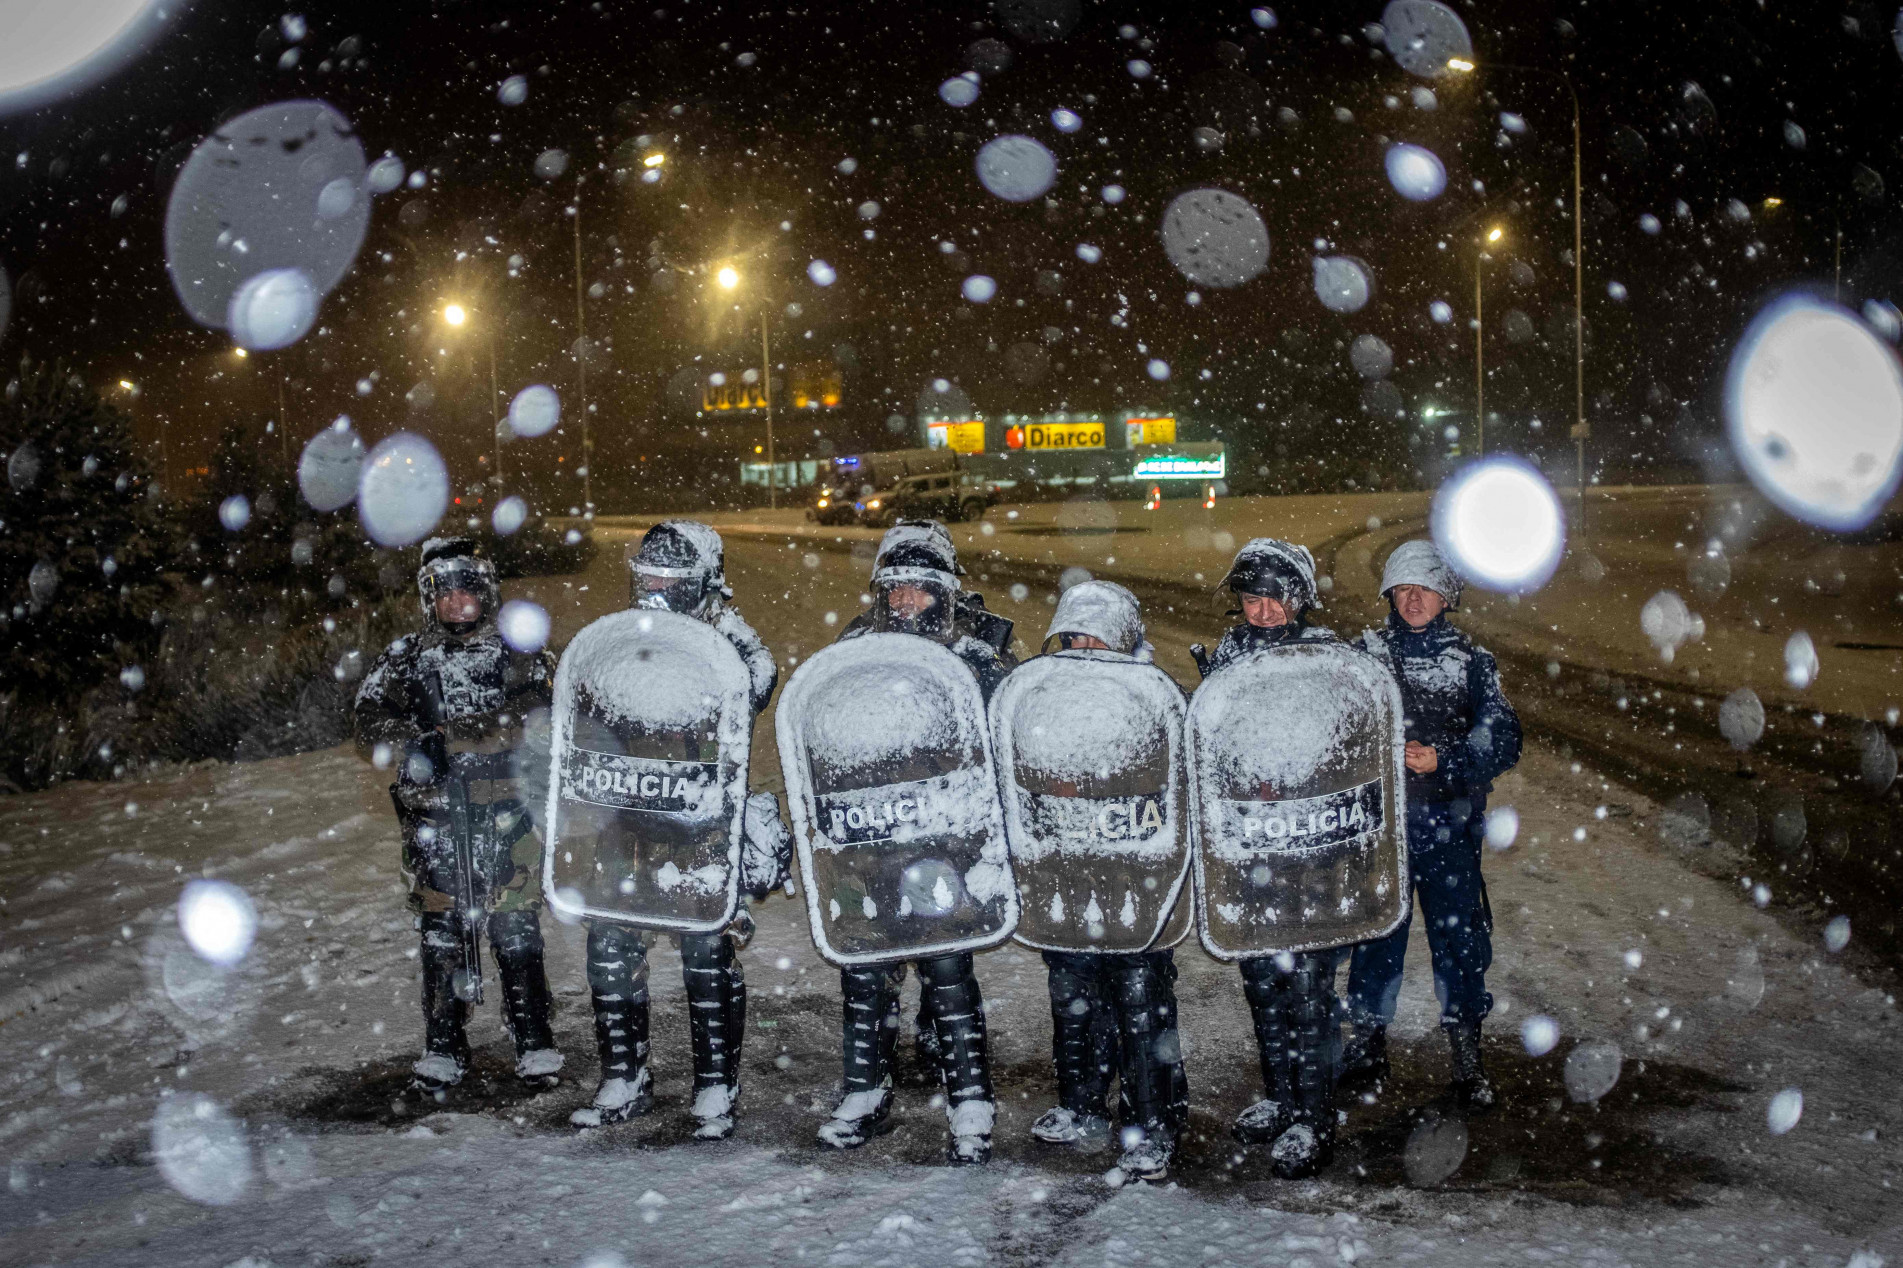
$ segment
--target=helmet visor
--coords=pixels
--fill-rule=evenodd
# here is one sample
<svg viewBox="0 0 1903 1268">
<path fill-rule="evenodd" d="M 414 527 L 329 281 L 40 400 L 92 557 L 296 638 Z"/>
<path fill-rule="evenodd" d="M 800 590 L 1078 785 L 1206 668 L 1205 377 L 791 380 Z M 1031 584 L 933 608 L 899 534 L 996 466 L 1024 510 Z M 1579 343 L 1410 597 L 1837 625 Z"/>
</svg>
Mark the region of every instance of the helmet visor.
<svg viewBox="0 0 1903 1268">
<path fill-rule="evenodd" d="M 638 565 L 631 569 L 631 607 L 661 609 L 690 614 L 700 605 L 705 591 L 704 579 L 698 570 L 667 568 Z"/>
<path fill-rule="evenodd" d="M 942 642 L 950 641 L 954 623 L 954 587 L 948 575 L 934 569 L 916 568 L 885 568 L 875 575 L 873 587 L 872 627 L 881 632 L 910 633 Z"/>
<path fill-rule="evenodd" d="M 465 557 L 435 561 L 425 566 L 419 574 L 419 589 L 426 602 L 433 603 L 438 598 L 454 591 L 464 591 L 488 600 L 495 592 L 495 578 L 493 567 L 487 561 Z"/>
</svg>

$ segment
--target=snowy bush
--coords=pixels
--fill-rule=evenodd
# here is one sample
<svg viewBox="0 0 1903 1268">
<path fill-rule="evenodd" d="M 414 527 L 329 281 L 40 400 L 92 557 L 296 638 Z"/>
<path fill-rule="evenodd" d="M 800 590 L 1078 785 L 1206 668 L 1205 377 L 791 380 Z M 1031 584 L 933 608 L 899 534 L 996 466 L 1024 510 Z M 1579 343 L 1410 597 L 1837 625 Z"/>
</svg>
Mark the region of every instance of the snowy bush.
<svg viewBox="0 0 1903 1268">
<path fill-rule="evenodd" d="M 151 489 L 151 471 L 141 456 L 129 420 L 63 366 L 22 362 L 21 375 L 8 384 L 0 408 L 0 456 L 7 464 L 8 483 L 0 492 L 0 692 L 8 711 L 70 698 L 101 681 L 116 681 L 123 666 L 139 662 L 159 640 L 153 618 L 163 596 L 162 570 L 168 566 L 175 538 Z"/>
</svg>

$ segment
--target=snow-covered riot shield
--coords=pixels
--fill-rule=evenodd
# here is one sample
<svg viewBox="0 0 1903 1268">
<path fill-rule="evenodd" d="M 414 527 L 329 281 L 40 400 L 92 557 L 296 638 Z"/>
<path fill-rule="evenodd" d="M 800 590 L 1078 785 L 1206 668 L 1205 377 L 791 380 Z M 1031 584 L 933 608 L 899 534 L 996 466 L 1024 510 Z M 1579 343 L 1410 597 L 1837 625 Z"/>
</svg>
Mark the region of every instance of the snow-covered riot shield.
<svg viewBox="0 0 1903 1268">
<path fill-rule="evenodd" d="M 552 717 L 550 786 L 544 832 L 544 892 L 558 915 L 603 918 L 648 928 L 703 933 L 723 929 L 737 913 L 743 823 L 752 722 L 748 670 L 732 645 L 711 627 L 688 616 L 660 610 L 629 610 L 595 620 L 572 640 L 557 666 Z"/>
<path fill-rule="evenodd" d="M 1212 956 L 1231 961 L 1276 952 L 1317 950 L 1378 938 L 1398 926 L 1409 902 L 1406 842 L 1403 707 L 1393 678 L 1375 659 L 1342 643 L 1296 643 L 1255 653 L 1215 671 L 1198 688 L 1187 711 L 1190 778 L 1198 830 L 1196 911 L 1200 938 Z"/>
<path fill-rule="evenodd" d="M 1068 651 L 1027 661 L 1003 682 L 990 705 L 1006 832 L 1022 911 L 1015 939 L 1034 948 L 1067 952 L 1130 953 L 1174 944 L 1187 933 L 1191 904 L 1182 900 L 1192 858 L 1184 740 L 1185 699 L 1179 687 L 1160 668 L 1106 652 Z"/>
<path fill-rule="evenodd" d="M 1018 920 L 1018 907 L 999 806 L 997 781 L 982 695 L 972 672 L 949 650 L 915 635 L 872 633 L 827 647 L 800 665 L 782 695 L 777 714 L 777 738 L 814 942 L 824 959 L 844 967 L 984 949 L 1008 939 Z"/>
</svg>

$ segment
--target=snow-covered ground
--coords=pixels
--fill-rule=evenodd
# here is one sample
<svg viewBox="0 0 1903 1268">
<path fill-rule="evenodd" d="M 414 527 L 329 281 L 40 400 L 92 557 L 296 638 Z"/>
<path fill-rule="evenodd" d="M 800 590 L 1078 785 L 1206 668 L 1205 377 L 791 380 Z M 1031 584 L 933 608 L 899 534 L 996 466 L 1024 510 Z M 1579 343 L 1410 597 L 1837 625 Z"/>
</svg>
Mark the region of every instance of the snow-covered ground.
<svg viewBox="0 0 1903 1268">
<path fill-rule="evenodd" d="M 902 1127 L 854 1155 L 821 1154 L 811 1141 L 838 1079 L 837 979 L 812 952 L 800 903 L 777 897 L 757 908 L 760 932 L 744 955 L 752 993 L 740 1132 L 718 1146 L 687 1141 L 686 1040 L 677 956 L 665 944 L 653 955 L 659 1104 L 650 1118 L 578 1137 L 564 1123 L 592 1086 L 595 1061 L 577 928 L 547 921 L 559 1037 L 572 1079 L 532 1098 L 510 1088 L 493 1000 L 472 1031 L 496 1097 L 471 1086 L 437 1106 L 402 1090 L 420 1036 L 415 960 L 383 778 L 340 750 L 236 767 L 202 766 L 117 785 L 78 784 L 0 802 L 0 1145 L 10 1169 L 0 1204 L 0 1261 L 194 1264 L 419 1262 L 439 1253 L 461 1263 L 822 1264 L 1503 1263 L 1845 1265 L 1903 1261 L 1903 1117 L 1894 1070 L 1903 1031 L 1891 998 L 1752 905 L 1747 889 L 1696 875 L 1661 840 L 1654 805 L 1535 744 L 1495 798 L 1523 815 L 1518 841 L 1488 861 L 1497 953 L 1488 1053 L 1507 1103 L 1467 1134 L 1409 1112 L 1437 1097 L 1447 1067 L 1418 938 L 1397 1023 L 1399 1084 L 1374 1105 L 1352 1105 L 1337 1162 L 1319 1181 L 1284 1185 L 1226 1142 L 1227 1119 L 1259 1093 L 1238 977 L 1190 945 L 1180 951 L 1183 1024 L 1196 1118 L 1173 1185 L 1116 1189 L 1103 1178 L 1112 1158 L 1053 1152 L 1028 1140 L 1028 1123 L 1050 1100 L 1048 1005 L 1036 956 L 1010 947 L 980 957 L 1001 1098 L 998 1160 L 981 1172 L 941 1166 L 943 1116 L 915 1072 L 901 1096 Z M 785 658 L 812 650 L 854 611 L 864 569 L 847 554 L 733 542 L 729 561 L 742 609 Z M 249 894 L 263 921 L 254 951 L 235 972 L 214 972 L 181 941 L 175 905 L 187 876 L 230 879 Z M 559 639 L 626 598 L 614 543 L 590 576 L 526 584 L 555 614 Z M 1615 1041 L 1625 1056 L 1617 1085 L 1596 1106 L 1573 1102 L 1563 1068 L 1576 1044 Z M 1559 1021 L 1559 1046 L 1529 1057 L 1519 1027 L 1536 1013 Z M 1771 1098 L 1800 1088 L 1803 1117 L 1785 1135 L 1769 1130 Z M 777 786 L 769 716 L 756 731 L 757 785 Z M 1031 643 L 1042 596 L 1027 596 L 1019 614 Z M 1373 511 L 1335 515 L 1344 532 Z"/>
</svg>

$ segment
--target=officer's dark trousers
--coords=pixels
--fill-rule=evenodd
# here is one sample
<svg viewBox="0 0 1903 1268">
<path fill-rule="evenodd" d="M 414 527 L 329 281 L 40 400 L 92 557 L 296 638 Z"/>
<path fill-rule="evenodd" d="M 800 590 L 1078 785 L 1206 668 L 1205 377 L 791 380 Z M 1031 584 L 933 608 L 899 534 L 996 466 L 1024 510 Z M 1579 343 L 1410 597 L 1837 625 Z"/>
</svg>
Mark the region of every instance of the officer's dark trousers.
<svg viewBox="0 0 1903 1268">
<path fill-rule="evenodd" d="M 646 942 L 640 929 L 597 919 L 590 923 L 587 947 L 587 974 L 593 998 L 602 1078 L 632 1078 L 647 1063 L 649 1052 L 649 992 Z M 711 1086 L 737 1083 L 744 1030 L 746 994 L 743 974 L 731 939 L 724 933 L 680 935 L 683 980 L 687 996 L 696 1093 Z"/>
<path fill-rule="evenodd" d="M 1492 960 L 1491 917 L 1480 866 L 1485 803 L 1458 802 L 1409 804 L 1409 859 L 1413 890 L 1423 912 L 1443 1027 L 1479 1022 L 1489 1014 L 1493 1002 L 1484 982 Z M 1413 911 L 1411 900 L 1402 925 L 1385 937 L 1354 947 L 1347 993 L 1348 1013 L 1358 1029 L 1391 1024 L 1395 1014 Z"/>
<path fill-rule="evenodd" d="M 1317 1131 L 1333 1137 L 1338 1025 L 1333 984 L 1340 953 L 1332 949 L 1289 956 L 1266 956 L 1242 960 L 1239 965 L 1255 1031 L 1266 1098 L 1290 1108 L 1297 1120 L 1310 1123 Z"/>
<path fill-rule="evenodd" d="M 1060 1105 L 1074 1113 L 1108 1117 L 1107 1098 L 1113 1069 L 1119 1080 L 1119 1122 L 1125 1127 L 1180 1129 L 1187 1121 L 1187 1084 L 1178 1031 L 1173 951 L 1116 955 L 1043 952 L 1048 971 L 1053 1029 L 1053 1051 Z"/>
<path fill-rule="evenodd" d="M 550 1024 L 552 1002 L 544 969 L 544 946 L 537 912 L 531 908 L 488 914 L 486 925 L 503 995 L 503 1017 L 518 1054 L 554 1047 Z M 462 969 L 462 914 L 451 911 L 420 914 L 426 1053 L 453 1057 L 466 1066 L 470 1058 L 465 1026 L 469 1005 L 457 992 L 457 975 Z"/>
<path fill-rule="evenodd" d="M 930 996 L 927 1011 L 939 1043 L 940 1074 L 948 1101 L 954 1105 L 964 1101 L 993 1099 L 986 1044 L 987 1035 L 981 994 L 970 952 L 915 961 L 923 992 Z M 844 1087 L 848 1094 L 873 1091 L 883 1086 L 891 1073 L 900 1020 L 899 1003 L 905 965 L 901 963 L 842 968 Z"/>
</svg>

